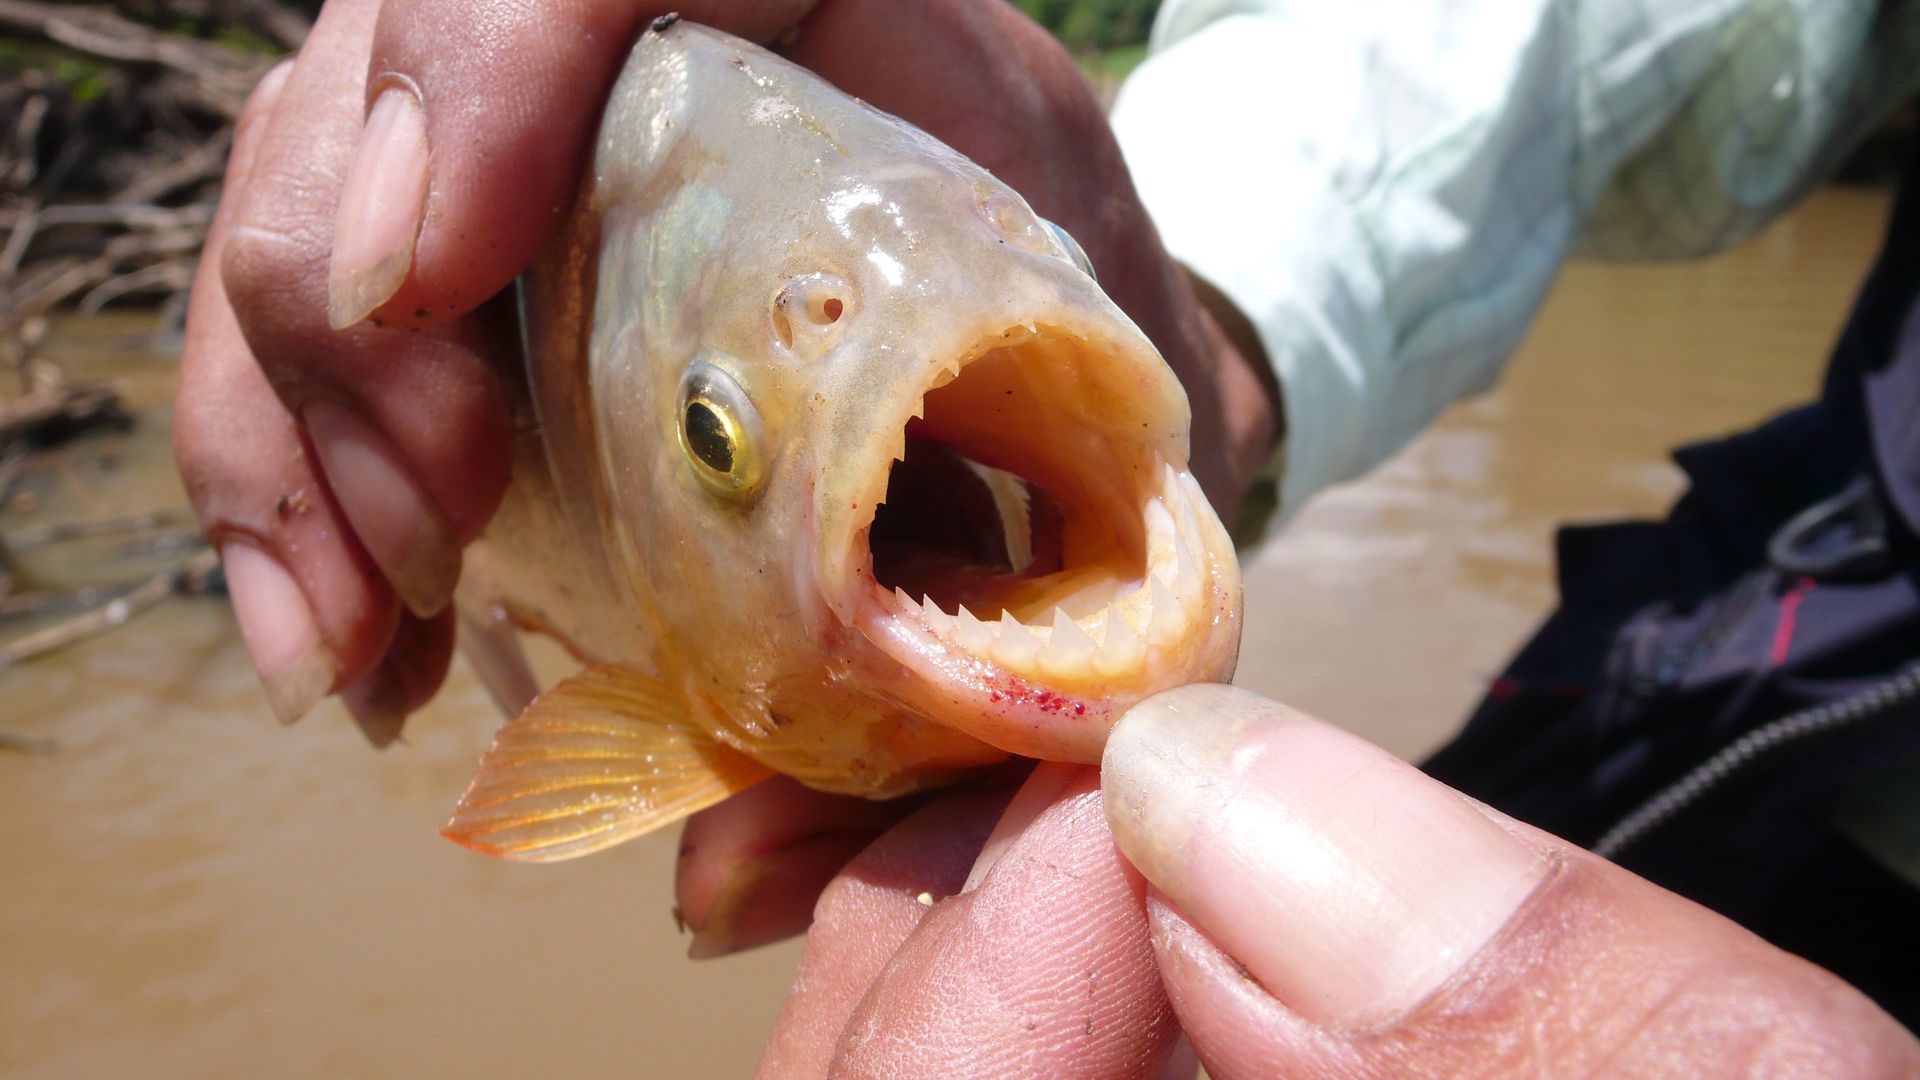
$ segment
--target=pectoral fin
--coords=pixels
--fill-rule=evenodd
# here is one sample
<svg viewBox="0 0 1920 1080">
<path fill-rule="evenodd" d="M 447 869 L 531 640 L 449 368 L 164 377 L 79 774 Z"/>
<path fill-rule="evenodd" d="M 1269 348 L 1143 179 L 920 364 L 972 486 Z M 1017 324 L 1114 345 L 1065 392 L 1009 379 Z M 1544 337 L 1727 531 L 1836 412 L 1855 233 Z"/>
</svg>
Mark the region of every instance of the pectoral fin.
<svg viewBox="0 0 1920 1080">
<path fill-rule="evenodd" d="M 523 712 L 538 694 L 538 683 L 521 644 L 518 631 L 506 613 L 495 605 L 483 605 L 458 597 L 456 604 L 459 648 L 504 716 L 513 717 Z"/>
<path fill-rule="evenodd" d="M 684 702 L 657 679 L 623 667 L 593 667 L 553 687 L 500 729 L 442 834 L 467 847 L 502 858 L 543 863 L 588 854 L 674 822 L 770 776 L 770 771 L 750 758 L 715 741 L 688 719 Z"/>
</svg>

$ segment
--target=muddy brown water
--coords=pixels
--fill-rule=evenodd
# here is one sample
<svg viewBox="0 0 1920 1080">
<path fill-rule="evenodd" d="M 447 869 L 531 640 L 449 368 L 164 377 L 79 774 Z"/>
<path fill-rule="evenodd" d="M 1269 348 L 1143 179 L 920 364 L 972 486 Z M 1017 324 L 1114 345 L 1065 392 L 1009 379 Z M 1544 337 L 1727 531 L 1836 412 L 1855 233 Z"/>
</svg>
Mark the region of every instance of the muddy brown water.
<svg viewBox="0 0 1920 1080">
<path fill-rule="evenodd" d="M 690 963 L 670 914 L 671 833 L 561 866 L 525 867 L 489 861 L 448 844 L 436 832 L 497 720 L 464 667 L 393 751 L 373 753 L 334 703 L 290 729 L 272 721 L 223 604 L 199 598 L 169 603 L 110 633 L 0 675 L 0 733 L 53 742 L 49 755 L 0 752 L 0 1071 L 10 1076 L 744 1075 L 778 1009 L 799 950 L 794 942 L 718 962 Z M 1669 446 L 1737 429 L 1810 396 L 1886 213 L 1873 192 L 1828 191 L 1738 251 L 1701 265 L 1572 267 L 1498 391 L 1455 408 L 1433 430 L 1366 480 L 1327 493 L 1250 560 L 1242 683 L 1349 726 L 1401 755 L 1418 756 L 1441 741 L 1553 600 L 1548 551 L 1556 522 L 1657 513 L 1680 489 Z M 138 321 L 110 317 L 62 327 L 60 356 L 78 372 L 111 373 L 144 412 L 134 432 L 97 438 L 28 482 L 29 499 L 0 517 L 0 531 L 185 506 L 166 454 L 171 361 L 135 347 Z M 107 539 L 22 552 L 37 585 L 77 586 L 140 572 L 124 541 Z"/>
</svg>

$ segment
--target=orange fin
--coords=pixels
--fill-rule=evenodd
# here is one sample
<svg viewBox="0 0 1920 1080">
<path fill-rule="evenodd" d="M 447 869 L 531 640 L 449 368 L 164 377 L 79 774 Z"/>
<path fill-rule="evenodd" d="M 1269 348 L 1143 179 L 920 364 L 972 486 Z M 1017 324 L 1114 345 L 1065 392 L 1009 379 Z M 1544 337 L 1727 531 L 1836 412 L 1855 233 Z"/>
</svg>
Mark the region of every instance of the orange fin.
<svg viewBox="0 0 1920 1080">
<path fill-rule="evenodd" d="M 442 834 L 485 855 L 541 863 L 584 855 L 633 838 L 694 813 L 770 776 L 770 770 L 743 754 L 718 743 L 691 722 L 681 699 L 655 678 L 621 666 L 592 667 L 550 689 L 500 729 Z"/>
</svg>

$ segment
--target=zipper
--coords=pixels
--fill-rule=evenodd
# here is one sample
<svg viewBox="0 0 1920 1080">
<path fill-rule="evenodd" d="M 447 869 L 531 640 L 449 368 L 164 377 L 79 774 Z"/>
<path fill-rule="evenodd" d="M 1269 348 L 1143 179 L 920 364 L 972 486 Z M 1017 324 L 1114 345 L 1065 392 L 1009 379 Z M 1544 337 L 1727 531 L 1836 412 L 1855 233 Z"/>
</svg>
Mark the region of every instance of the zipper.
<svg viewBox="0 0 1920 1080">
<path fill-rule="evenodd" d="M 1619 853 L 1669 821 L 1757 760 L 1778 748 L 1873 718 L 1920 697 L 1920 662 L 1906 667 L 1887 680 L 1848 697 L 1799 710 L 1754 729 L 1725 746 L 1676 781 L 1654 794 L 1608 829 L 1592 847 L 1593 852 L 1616 862 Z"/>
</svg>

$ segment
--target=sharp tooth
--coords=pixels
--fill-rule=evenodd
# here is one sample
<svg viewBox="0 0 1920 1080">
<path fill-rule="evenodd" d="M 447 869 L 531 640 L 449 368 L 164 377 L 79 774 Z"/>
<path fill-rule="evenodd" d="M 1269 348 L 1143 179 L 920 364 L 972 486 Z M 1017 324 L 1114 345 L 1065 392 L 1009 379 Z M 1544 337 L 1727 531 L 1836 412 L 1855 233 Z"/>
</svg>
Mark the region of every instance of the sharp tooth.
<svg viewBox="0 0 1920 1080">
<path fill-rule="evenodd" d="M 1168 543 L 1176 532 L 1175 521 L 1164 500 L 1157 496 L 1148 500 L 1143 511 L 1143 518 L 1147 528 L 1148 543 L 1150 547 L 1159 547 Z"/>
<path fill-rule="evenodd" d="M 1032 669 L 1042 643 L 1028 628 L 1010 613 L 1004 613 L 1000 621 L 1000 627 L 994 650 L 996 656 L 1005 666 L 1023 669 Z"/>
<path fill-rule="evenodd" d="M 1052 623 L 1052 631 L 1046 648 L 1040 655 L 1041 664 L 1048 673 L 1062 675 L 1084 675 L 1085 669 L 1095 652 L 1095 644 L 1078 624 L 1063 609 L 1055 607 Z"/>
<path fill-rule="evenodd" d="M 1176 568 L 1177 552 L 1174 545 L 1177 537 L 1177 527 L 1171 513 L 1160 498 L 1148 500 L 1143 515 L 1147 530 L 1147 568 L 1150 576 L 1156 573 L 1171 575 Z"/>
<path fill-rule="evenodd" d="M 1127 673 L 1137 665 L 1141 651 L 1139 636 L 1118 609 L 1114 607 L 1108 614 L 1105 637 L 1095 661 L 1096 669 L 1101 675 L 1111 677 Z"/>
<path fill-rule="evenodd" d="M 924 396 L 917 401 L 911 414 L 915 419 L 923 419 L 925 412 Z"/>
<path fill-rule="evenodd" d="M 1151 619 L 1145 636 L 1154 644 L 1163 644 L 1170 641 L 1177 635 L 1182 621 L 1180 608 L 1173 593 L 1166 583 L 1157 576 L 1149 576 L 1152 602 Z"/>
<path fill-rule="evenodd" d="M 1182 487 L 1196 506 L 1211 506 L 1204 493 L 1193 476 L 1190 472 L 1181 472 L 1179 476 L 1179 481 Z"/>
<path fill-rule="evenodd" d="M 946 638 L 952 638 L 956 625 L 956 620 L 954 616 L 946 614 L 940 606 L 929 598 L 928 602 L 923 605 L 923 609 L 926 619 L 936 634 Z"/>
<path fill-rule="evenodd" d="M 1190 595 L 1199 588 L 1200 567 L 1196 557 L 1183 536 L 1177 533 L 1175 537 L 1176 555 L 1176 575 L 1173 580 L 1174 590 L 1178 595 L 1185 596 Z"/>
<path fill-rule="evenodd" d="M 918 613 L 919 605 L 901 588 L 897 587 L 894 591 L 898 609 L 905 613 Z"/>
<path fill-rule="evenodd" d="M 984 655 L 990 652 L 994 643 L 994 632 L 963 605 L 959 605 L 957 612 L 955 630 L 955 638 L 962 647 L 978 655 Z"/>
</svg>

